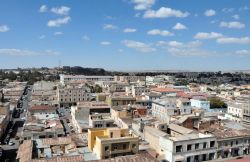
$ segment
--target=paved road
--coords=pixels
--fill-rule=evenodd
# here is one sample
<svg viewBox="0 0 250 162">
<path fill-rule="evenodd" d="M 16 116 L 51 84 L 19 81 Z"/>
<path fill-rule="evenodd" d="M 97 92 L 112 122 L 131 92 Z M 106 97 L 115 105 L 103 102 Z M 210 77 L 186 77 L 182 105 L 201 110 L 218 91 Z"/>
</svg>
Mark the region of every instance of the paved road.
<svg viewBox="0 0 250 162">
<path fill-rule="evenodd" d="M 3 162 L 7 160 L 10 162 L 13 161 L 15 161 L 16 156 L 16 152 L 19 146 L 19 141 L 16 137 L 17 131 L 18 133 L 18 128 L 22 128 L 25 121 L 24 122 L 23 118 L 26 118 L 27 114 L 28 104 L 31 97 L 32 91 L 28 91 L 27 95 L 27 99 L 23 99 L 23 105 L 21 108 L 17 108 L 18 111 L 18 109 L 22 110 L 23 108 L 23 111 L 18 118 L 16 118 L 12 117 L 10 123 L 13 123 L 8 125 L 11 125 L 6 129 L 6 133 L 4 137 L 6 138 L 7 135 L 11 136 L 10 141 L 14 142 L 14 145 L 11 146 L 7 144 L 4 144 L 0 145 L 1 148 L 2 146 L 3 151 L 3 155 L 0 161 Z M 8 133 L 10 129 L 14 130 L 10 133 Z M 3 141 L 6 139 L 3 139 L 2 142 L 3 144 Z"/>
</svg>

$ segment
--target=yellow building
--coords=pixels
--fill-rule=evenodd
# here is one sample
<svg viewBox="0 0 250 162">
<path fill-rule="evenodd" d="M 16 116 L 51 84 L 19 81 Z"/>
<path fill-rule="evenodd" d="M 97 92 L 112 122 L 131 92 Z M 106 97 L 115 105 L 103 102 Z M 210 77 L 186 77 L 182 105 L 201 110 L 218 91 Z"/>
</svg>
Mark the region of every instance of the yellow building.
<svg viewBox="0 0 250 162">
<path fill-rule="evenodd" d="M 89 149 L 95 153 L 99 159 L 105 159 L 113 157 L 120 156 L 130 155 L 138 153 L 139 147 L 139 138 L 129 133 L 128 129 L 112 128 L 94 128 L 88 130 L 88 145 Z"/>
</svg>

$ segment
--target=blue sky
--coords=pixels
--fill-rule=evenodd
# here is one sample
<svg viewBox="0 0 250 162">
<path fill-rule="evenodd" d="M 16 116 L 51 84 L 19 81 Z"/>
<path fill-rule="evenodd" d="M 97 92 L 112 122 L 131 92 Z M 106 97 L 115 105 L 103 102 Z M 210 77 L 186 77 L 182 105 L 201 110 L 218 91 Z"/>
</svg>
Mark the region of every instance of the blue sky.
<svg viewBox="0 0 250 162">
<path fill-rule="evenodd" d="M 61 65 L 91 67 L 101 67 L 110 70 L 245 70 L 250 69 L 250 0 L 217 0 L 216 3 L 210 0 L 97 0 L 27 0 L 23 1 L 17 0 L 2 0 L 0 7 L 0 68 L 33 67 L 39 67 L 44 66 L 53 67 L 58 66 L 60 59 Z"/>
</svg>

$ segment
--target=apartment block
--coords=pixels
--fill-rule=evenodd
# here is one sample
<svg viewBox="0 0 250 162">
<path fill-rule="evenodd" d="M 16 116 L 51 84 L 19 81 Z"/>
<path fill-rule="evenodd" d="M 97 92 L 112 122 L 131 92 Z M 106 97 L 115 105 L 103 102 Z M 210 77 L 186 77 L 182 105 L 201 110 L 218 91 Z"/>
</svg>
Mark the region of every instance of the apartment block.
<svg viewBox="0 0 250 162">
<path fill-rule="evenodd" d="M 107 128 L 105 129 L 99 128 L 88 129 L 88 145 L 89 149 L 95 153 L 99 159 L 105 159 L 120 156 L 128 155 L 132 155 L 138 153 L 139 147 L 139 138 L 131 133 L 126 129 L 114 128 Z"/>
</svg>

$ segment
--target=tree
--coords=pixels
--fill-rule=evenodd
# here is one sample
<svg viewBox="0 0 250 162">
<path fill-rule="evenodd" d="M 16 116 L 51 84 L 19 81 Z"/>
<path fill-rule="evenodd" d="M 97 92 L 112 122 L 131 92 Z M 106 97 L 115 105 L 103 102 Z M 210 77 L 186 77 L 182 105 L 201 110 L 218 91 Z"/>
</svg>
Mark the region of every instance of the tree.
<svg viewBox="0 0 250 162">
<path fill-rule="evenodd" d="M 225 102 L 218 98 L 215 97 L 207 99 L 210 101 L 210 108 L 227 108 L 227 104 Z"/>
</svg>

